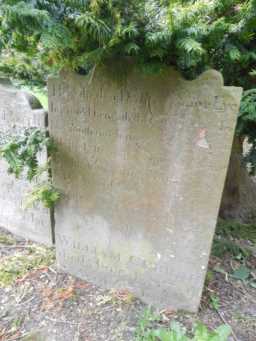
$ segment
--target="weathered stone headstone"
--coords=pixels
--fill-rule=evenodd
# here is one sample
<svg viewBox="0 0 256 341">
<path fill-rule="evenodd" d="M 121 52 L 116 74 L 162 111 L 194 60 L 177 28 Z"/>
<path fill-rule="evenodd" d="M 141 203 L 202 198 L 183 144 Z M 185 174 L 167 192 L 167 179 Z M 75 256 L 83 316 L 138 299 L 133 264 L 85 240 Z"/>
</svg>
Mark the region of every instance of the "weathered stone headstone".
<svg viewBox="0 0 256 341">
<path fill-rule="evenodd" d="M 119 76 L 116 70 L 96 69 L 95 73 L 88 77 L 63 72 L 60 77 L 49 81 L 50 131 L 58 146 L 59 151 L 53 163 L 53 173 L 55 184 L 64 194 L 62 201 L 56 210 L 56 240 L 58 265 L 64 270 L 105 287 L 127 288 L 149 303 L 162 307 L 168 307 L 196 311 L 199 304 L 229 158 L 242 89 L 233 87 L 224 87 L 221 75 L 213 70 L 207 71 L 194 81 L 186 81 L 177 73 L 171 70 L 160 76 L 144 76 L 131 69 Z"/>
<path fill-rule="evenodd" d="M 8 166 L 5 160 L 0 159 L 0 225 L 11 232 L 23 237 L 29 239 L 49 245 L 52 244 L 51 225 L 50 213 L 47 209 L 40 207 L 24 209 L 25 194 L 33 188 L 25 179 L 16 180 L 14 176 L 7 173 Z M 5 80 L 0 80 L 0 133 L 2 140 L 9 136 L 25 130 L 23 129 L 32 127 L 45 128 L 47 115 L 44 109 L 40 108 L 40 103 L 31 95 L 23 91 L 18 90 Z M 41 155 L 42 161 L 47 158 L 46 152 Z"/>
</svg>

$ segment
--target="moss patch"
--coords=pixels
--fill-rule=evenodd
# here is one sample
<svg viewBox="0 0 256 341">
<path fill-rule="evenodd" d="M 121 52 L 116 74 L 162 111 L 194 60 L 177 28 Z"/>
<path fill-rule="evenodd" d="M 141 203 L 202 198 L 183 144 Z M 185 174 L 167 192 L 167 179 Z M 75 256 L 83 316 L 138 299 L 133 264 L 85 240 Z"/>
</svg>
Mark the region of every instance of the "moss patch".
<svg viewBox="0 0 256 341">
<path fill-rule="evenodd" d="M 0 268 L 0 285 L 2 287 L 11 285 L 19 278 L 24 276 L 30 271 L 44 266 L 48 266 L 53 263 L 54 259 L 54 253 L 52 249 L 46 248 L 39 246 L 31 246 L 31 247 L 22 252 L 17 252 L 13 255 L 8 256 L 4 257 L 1 261 Z"/>
<path fill-rule="evenodd" d="M 1 234 L 0 232 L 0 244 L 11 245 L 16 244 L 16 243 L 15 239 L 10 236 L 9 236 L 5 234 Z"/>
</svg>

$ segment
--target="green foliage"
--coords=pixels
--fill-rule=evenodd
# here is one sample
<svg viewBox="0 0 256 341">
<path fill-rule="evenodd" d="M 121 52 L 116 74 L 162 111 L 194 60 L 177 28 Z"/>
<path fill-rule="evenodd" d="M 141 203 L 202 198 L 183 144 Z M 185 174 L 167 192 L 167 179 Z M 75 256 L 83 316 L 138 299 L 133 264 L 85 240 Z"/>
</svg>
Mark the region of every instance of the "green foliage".
<svg viewBox="0 0 256 341">
<path fill-rule="evenodd" d="M 112 62 L 119 58 L 130 59 L 145 73 L 158 73 L 163 71 L 165 67 L 170 65 L 176 68 L 187 78 L 193 78 L 203 71 L 209 68 L 217 69 L 223 74 L 226 85 L 242 86 L 246 90 L 243 98 L 237 131 L 240 136 L 250 138 L 251 148 L 244 161 L 249 164 L 251 172 L 255 172 L 256 159 L 255 118 L 255 85 L 256 73 L 255 69 L 256 57 L 256 0 L 228 0 L 144 0 L 140 1 L 134 0 L 62 0 L 2 0 L 0 10 L 0 51 L 9 58 L 19 59 L 18 53 L 22 52 L 28 59 L 25 63 L 19 61 L 16 68 L 12 62 L 3 62 L 1 69 L 14 76 L 29 79 L 37 77 L 36 70 L 42 75 L 38 77 L 45 80 L 45 73 L 55 72 L 63 67 L 70 68 L 85 75 L 98 64 Z M 33 67 L 40 64 L 40 68 Z"/>
<path fill-rule="evenodd" d="M 249 268 L 244 265 L 241 265 L 240 267 L 233 272 L 232 277 L 236 279 L 244 281 L 248 279 L 250 275 L 251 271 Z"/>
<path fill-rule="evenodd" d="M 249 256 L 251 252 L 245 248 L 242 247 L 238 245 L 233 241 L 222 237 L 216 236 L 213 243 L 212 250 L 212 255 L 213 255 L 220 258 L 224 256 L 224 255 L 228 253 L 234 257 L 239 258 L 245 258 Z"/>
<path fill-rule="evenodd" d="M 247 2 L 235 0 L 223 2 L 219 0 L 209 1 L 202 0 L 192 1 L 162 1 L 158 0 L 142 1 L 131 0 L 127 1 L 115 0 L 61 1 L 57 0 L 48 1 L 38 0 L 34 1 L 4 0 L 1 10 L 1 27 L 2 46 L 5 50 L 10 48 L 36 55 L 50 65 L 67 66 L 78 70 L 82 69 L 86 71 L 96 64 L 107 61 L 111 58 L 132 56 L 139 65 L 159 63 L 166 65 L 174 65 L 190 78 L 210 66 L 221 70 L 230 82 L 243 85 L 247 84 L 253 72 L 256 55 L 251 49 L 254 43 L 255 0 L 251 0 Z M 230 73 L 230 67 L 234 69 L 235 73 Z M 236 78 L 246 71 L 242 78 Z"/>
<path fill-rule="evenodd" d="M 26 84 L 32 86 L 44 86 L 46 81 L 47 76 L 50 72 L 50 68 L 45 65 L 38 58 L 29 56 L 21 52 L 18 52 L 11 50 L 6 52 L 1 55 L 0 64 L 0 74 L 15 80 L 19 80 L 19 83 Z"/>
<path fill-rule="evenodd" d="M 46 65 L 60 68 L 64 66 L 72 68 L 85 73 L 96 64 L 105 62 L 116 57 L 132 57 L 136 63 L 146 69 L 152 64 L 173 65 L 190 78 L 194 77 L 203 70 L 212 67 L 219 69 L 224 75 L 227 83 L 241 85 L 250 89 L 255 68 L 256 54 L 253 50 L 255 39 L 256 5 L 254 0 L 245 1 L 231 0 L 226 1 L 214 0 L 163 1 L 159 0 L 141 1 L 131 0 L 127 1 L 115 0 L 60 1 L 56 0 L 49 1 L 37 0 L 24 1 L 16 0 L 3 0 L 0 12 L 0 33 L 3 51 L 11 49 L 18 50 L 42 60 Z"/>
<path fill-rule="evenodd" d="M 30 182 L 38 174 L 40 170 L 38 158 L 38 154 L 46 147 L 50 152 L 53 148 L 53 143 L 51 139 L 47 135 L 47 134 L 39 129 L 35 129 L 25 129 L 24 133 L 13 137 L 5 144 L 1 148 L 0 153 L 3 158 L 8 162 L 9 166 L 8 172 L 15 175 L 18 179 L 24 171 L 26 173 L 26 177 Z"/>
<path fill-rule="evenodd" d="M 42 202 L 42 203 L 46 208 L 50 208 L 53 207 L 60 198 L 60 194 L 55 188 L 52 184 L 47 182 L 48 183 L 41 184 L 37 186 L 28 194 L 27 199 L 25 206 L 30 207 L 34 205 L 34 203 L 38 202 Z"/>
<path fill-rule="evenodd" d="M 210 297 L 210 305 L 212 308 L 213 309 L 217 311 L 219 310 L 220 306 L 220 301 L 219 297 L 215 294 L 211 294 Z"/>
<path fill-rule="evenodd" d="M 231 333 L 231 328 L 226 325 L 222 325 L 213 331 L 210 331 L 206 326 L 201 323 L 195 323 L 193 330 L 193 336 L 189 337 L 186 328 L 179 323 L 175 322 L 171 323 L 170 327 L 158 327 L 151 324 L 159 319 L 149 310 L 147 310 L 139 323 L 136 333 L 135 340 L 138 341 L 227 341 L 229 336 Z"/>
<path fill-rule="evenodd" d="M 247 141 L 250 147 L 248 151 L 244 157 L 244 161 L 247 165 L 250 173 L 255 176 L 256 170 L 256 89 L 252 89 L 244 92 L 243 97 L 241 102 L 240 111 L 238 119 L 237 132 L 238 135 L 247 137 Z"/>
<path fill-rule="evenodd" d="M 219 220 L 218 224 L 217 225 L 216 234 L 225 238 L 229 238 L 232 237 L 235 239 L 242 239 L 249 240 L 255 244 L 256 244 L 256 228 L 255 224 L 242 224 L 235 221 L 233 221 Z"/>
<path fill-rule="evenodd" d="M 36 182 L 36 186 L 30 194 L 27 201 L 28 206 L 38 201 L 42 202 L 45 207 L 51 207 L 58 201 L 60 197 L 59 193 L 48 180 L 49 176 L 49 159 L 43 166 L 40 162 L 40 153 L 46 149 L 49 155 L 53 152 L 55 148 L 52 139 L 48 137 L 47 132 L 34 128 L 27 129 L 21 134 L 7 138 L 7 142 L 4 143 L 0 149 L 0 154 L 3 159 L 5 159 L 9 166 L 8 171 L 10 174 L 14 174 L 17 179 L 23 176 L 30 182 L 34 181 Z"/>
<path fill-rule="evenodd" d="M 232 257 L 236 265 L 235 270 L 231 264 L 231 270 L 226 271 L 218 266 L 215 266 L 214 271 L 224 274 L 225 276 L 229 276 L 237 280 L 242 280 L 245 284 L 255 288 L 256 284 L 252 269 L 254 265 L 253 249 L 256 244 L 256 232 L 255 225 L 251 224 L 242 224 L 232 221 L 228 221 L 220 220 L 218 223 L 215 237 L 212 248 L 212 254 L 217 257 L 222 258 L 227 254 Z M 210 299 L 210 303 L 213 307 L 213 301 L 211 296 Z"/>
<path fill-rule="evenodd" d="M 218 223 L 215 236 L 212 247 L 212 254 L 217 257 L 222 258 L 225 254 L 229 254 L 236 259 L 241 261 L 247 259 L 252 253 L 251 249 L 244 246 L 240 245 L 237 241 L 242 239 L 250 241 L 255 244 L 256 242 L 256 232 L 255 225 L 251 224 L 241 224 L 237 222 L 233 221 L 228 221 L 220 220 Z"/>
<path fill-rule="evenodd" d="M 15 239 L 8 235 L 0 233 L 0 244 L 11 245 L 15 244 L 16 243 Z"/>
</svg>

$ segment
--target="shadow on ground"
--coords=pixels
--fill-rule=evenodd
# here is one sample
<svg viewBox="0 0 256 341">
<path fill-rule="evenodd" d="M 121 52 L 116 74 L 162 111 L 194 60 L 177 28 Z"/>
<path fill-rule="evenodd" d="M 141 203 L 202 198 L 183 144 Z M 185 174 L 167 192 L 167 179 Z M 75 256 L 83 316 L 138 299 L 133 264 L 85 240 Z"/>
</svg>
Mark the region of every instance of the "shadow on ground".
<svg viewBox="0 0 256 341">
<path fill-rule="evenodd" d="M 148 340 L 142 336 L 136 339 L 135 334 L 144 312 L 147 307 L 126 290 L 103 290 L 90 283 L 78 279 L 58 271 L 55 264 L 54 250 L 16 237 L 1 228 L 0 236 L 0 341 L 12 341 L 16 340 L 31 341 L 115 341 Z M 254 238 L 244 239 L 229 232 L 230 228 L 223 224 L 217 231 L 200 310 L 198 314 L 188 314 L 181 312 L 175 312 L 168 309 L 157 313 L 158 318 L 154 320 L 154 328 L 164 328 L 169 325 L 171 321 L 178 321 L 191 330 L 196 321 L 200 320 L 212 329 L 224 323 L 231 326 L 233 332 L 229 340 L 256 341 L 256 257 L 255 242 Z"/>
</svg>

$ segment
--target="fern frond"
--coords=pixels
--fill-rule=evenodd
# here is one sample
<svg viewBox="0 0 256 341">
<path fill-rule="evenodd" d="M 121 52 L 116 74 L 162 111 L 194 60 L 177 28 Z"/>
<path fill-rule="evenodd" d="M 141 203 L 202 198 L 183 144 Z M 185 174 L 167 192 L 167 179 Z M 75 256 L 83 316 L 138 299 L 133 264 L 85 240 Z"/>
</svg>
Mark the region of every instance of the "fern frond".
<svg viewBox="0 0 256 341">
<path fill-rule="evenodd" d="M 87 64 L 92 65 L 101 63 L 104 59 L 104 58 L 107 54 L 107 52 L 105 48 L 98 48 L 91 51 L 85 53 L 78 57 L 77 61 L 77 65 L 85 65 Z"/>
<path fill-rule="evenodd" d="M 33 30 L 37 30 L 43 26 L 49 19 L 49 16 L 47 11 L 35 9 L 32 4 L 21 1 L 16 4 L 12 6 L 10 5 L 4 5 L 1 9 L 2 14 L 4 17 L 5 25 L 9 24 L 15 27 L 19 27 L 22 31 L 23 26 L 27 29 Z"/>
<path fill-rule="evenodd" d="M 75 21 L 77 25 L 82 31 L 86 35 L 90 36 L 102 45 L 106 44 L 106 42 L 110 39 L 111 35 L 111 28 L 102 20 L 95 17 L 92 13 L 88 12 L 87 12 L 83 14 L 82 14 L 78 17 L 77 17 Z"/>
<path fill-rule="evenodd" d="M 126 44 L 124 48 L 124 51 L 129 55 L 135 55 L 139 53 L 140 47 L 135 43 L 129 42 L 131 43 Z"/>
<path fill-rule="evenodd" d="M 70 32 L 67 27 L 64 26 L 56 23 L 50 25 L 43 33 L 40 40 L 41 44 L 46 48 L 51 49 L 64 49 L 73 45 L 72 36 Z"/>
<path fill-rule="evenodd" d="M 161 31 L 153 32 L 148 33 L 145 38 L 146 38 L 145 41 L 146 46 L 151 47 L 164 46 L 168 45 L 171 41 L 172 37 L 172 33 L 170 30 L 166 29 Z"/>
<path fill-rule="evenodd" d="M 203 48 L 201 43 L 195 40 L 190 37 L 186 37 L 186 38 L 179 39 L 177 42 L 177 46 L 179 49 L 183 49 L 186 53 L 193 53 L 193 52 L 197 53 L 201 55 L 205 53 L 206 52 Z"/>
<path fill-rule="evenodd" d="M 139 32 L 135 24 L 136 23 L 131 23 L 126 27 L 124 27 L 124 28 L 120 30 L 120 35 L 125 38 L 126 38 L 126 37 L 130 39 L 134 38 L 138 36 Z"/>
</svg>

